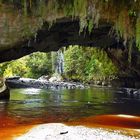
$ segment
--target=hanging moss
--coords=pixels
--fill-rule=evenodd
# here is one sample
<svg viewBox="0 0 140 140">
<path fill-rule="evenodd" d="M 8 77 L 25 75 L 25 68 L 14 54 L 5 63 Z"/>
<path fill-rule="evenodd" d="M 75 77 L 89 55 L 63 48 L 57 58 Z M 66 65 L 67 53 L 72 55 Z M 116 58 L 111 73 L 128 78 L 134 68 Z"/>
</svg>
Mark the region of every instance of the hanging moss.
<svg viewBox="0 0 140 140">
<path fill-rule="evenodd" d="M 51 23 L 54 23 L 57 18 L 65 17 L 78 18 L 80 19 L 80 28 L 79 32 L 81 32 L 85 29 L 89 31 L 90 32 L 92 32 L 93 28 L 99 25 L 100 19 L 105 20 L 114 25 L 116 31 L 119 37 L 119 38 L 124 39 L 125 44 L 127 44 L 126 42 L 131 39 L 136 38 L 136 43 L 139 48 L 140 44 L 140 19 L 138 18 L 137 18 L 140 11 L 140 1 L 130 0 L 131 1 L 125 0 L 46 0 L 0 0 L 0 5 L 1 3 L 2 7 L 0 7 L 0 12 L 3 13 L 10 14 L 15 12 L 16 14 L 14 16 L 17 14 L 17 17 L 20 16 L 22 20 L 21 21 L 24 22 L 20 24 L 22 30 L 20 30 L 21 32 L 23 32 L 18 34 L 18 36 L 21 37 L 19 34 L 23 34 L 24 31 L 25 32 L 25 36 L 27 35 L 31 35 L 31 33 L 41 27 L 44 21 L 47 21 Z M 19 30 L 13 25 L 18 24 L 20 23 L 17 19 L 17 23 L 9 23 L 7 24 L 11 26 L 10 31 L 14 31 L 12 28 L 14 27 L 16 31 L 20 31 Z M 15 20 L 16 22 L 16 18 L 13 20 L 8 17 L 8 22 L 14 21 Z M 9 32 L 9 34 L 13 34 L 13 32 Z M 27 30 L 28 28 L 28 33 L 24 30 Z M 24 21 L 23 20 L 28 20 L 27 21 L 29 22 Z M 26 25 L 26 28 L 22 28 L 25 27 Z"/>
<path fill-rule="evenodd" d="M 128 47 L 129 45 L 128 50 L 128 61 L 131 66 L 132 54 L 133 41 L 131 40 L 130 39 L 129 43 Z"/>
<path fill-rule="evenodd" d="M 63 8 L 64 12 L 64 15 L 69 17 L 73 17 L 74 16 L 73 3 L 69 3 L 64 6 L 63 5 L 64 10 Z"/>
<path fill-rule="evenodd" d="M 88 22 L 88 29 L 89 33 L 91 33 L 94 26 L 94 23 L 92 19 L 91 18 Z"/>
<path fill-rule="evenodd" d="M 32 7 L 32 0 L 29 0 L 30 6 L 30 10 Z"/>
<path fill-rule="evenodd" d="M 138 18 L 136 24 L 136 44 L 139 50 L 140 50 L 140 18 Z"/>
<path fill-rule="evenodd" d="M 86 17 L 87 13 L 87 1 L 85 0 L 74 0 L 74 14 L 75 16 Z"/>
<path fill-rule="evenodd" d="M 86 27 L 87 29 L 87 26 L 88 24 L 86 19 L 84 18 L 80 18 L 80 23 L 79 21 L 80 27 L 79 33 L 83 32 Z"/>
<path fill-rule="evenodd" d="M 24 9 L 23 7 L 24 11 L 23 9 L 24 13 L 23 11 L 25 17 L 26 15 L 27 17 L 27 0 L 21 0 L 23 1 L 23 5 Z"/>
</svg>

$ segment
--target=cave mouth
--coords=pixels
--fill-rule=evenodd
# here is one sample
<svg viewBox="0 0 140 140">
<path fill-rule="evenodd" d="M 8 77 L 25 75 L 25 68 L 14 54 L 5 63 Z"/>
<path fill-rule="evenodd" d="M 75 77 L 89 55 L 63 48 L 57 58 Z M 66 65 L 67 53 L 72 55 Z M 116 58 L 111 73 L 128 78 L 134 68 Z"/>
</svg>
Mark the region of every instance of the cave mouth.
<svg viewBox="0 0 140 140">
<path fill-rule="evenodd" d="M 0 74 L 6 76 L 18 76 L 13 78 L 25 77 L 38 78 L 43 75 L 48 76 L 57 76 L 53 74 L 56 74 L 63 77 L 65 81 L 69 80 L 86 83 L 91 84 L 99 84 L 102 86 L 108 86 L 107 82 L 114 83 L 115 91 L 110 88 L 102 88 L 75 90 L 49 90 L 48 88 L 43 91 L 42 89 L 11 89 L 12 93 L 9 101 L 1 101 L 1 116 L 2 124 L 0 128 L 2 133 L 6 130 L 12 136 L 19 133 L 15 131 L 13 132 L 13 126 L 20 130 L 17 126 L 21 125 L 57 122 L 63 122 L 84 116 L 86 117 L 94 115 L 111 114 L 122 114 L 139 115 L 139 108 L 140 102 L 139 97 L 139 89 L 133 89 L 136 88 L 140 88 L 140 13 L 140 1 L 136 0 L 82 0 L 0 0 L 0 58 Z M 96 125 L 103 119 L 107 118 L 111 121 L 115 117 L 114 121 L 121 120 L 115 116 L 104 116 L 96 119 L 92 117 L 88 119 L 89 123 L 94 119 Z M 122 118 L 122 126 L 123 127 L 139 128 L 139 125 L 134 126 L 131 121 L 132 126 L 125 126 Z M 5 135 L 0 135 L 1 139 L 5 139 L 4 136 L 10 136 L 5 133 Z M 118 90 L 116 90 L 116 87 L 125 87 Z M 125 122 L 130 123 L 127 118 Z M 110 125 L 114 127 L 114 123 Z M 134 135 L 132 131 L 131 136 Z M 9 93 L 7 97 L 9 98 Z"/>
<path fill-rule="evenodd" d="M 5 62 L 1 64 L 1 75 L 3 75 L 6 77 L 20 76 L 21 77 L 33 78 L 37 79 L 43 76 L 47 76 L 50 77 L 55 75 L 59 75 L 63 77 L 63 79 L 71 81 L 84 82 L 89 83 L 94 81 L 98 81 L 111 80 L 117 78 L 118 72 L 119 74 L 117 67 L 113 64 L 111 60 L 107 55 L 107 54 L 104 50 L 99 48 L 85 47 L 77 45 L 71 45 L 67 47 L 63 47 L 57 51 L 47 52 L 49 53 L 40 52 L 36 52 L 23 57 L 19 59 L 8 62 Z"/>
<path fill-rule="evenodd" d="M 72 45 L 76 45 L 104 47 L 111 48 L 117 47 L 125 48 L 131 50 L 133 45 L 138 48 L 140 43 L 139 38 L 139 27 L 140 23 L 139 16 L 139 1 L 117 1 L 113 0 L 111 1 L 105 0 L 101 1 L 77 0 L 62 1 L 56 0 L 55 1 L 50 0 L 34 1 L 30 0 L 30 1 L 25 0 L 21 1 L 14 0 L 12 1 L 8 0 L 4 1 L 0 1 L 2 14 L 1 17 L 2 24 L 1 22 L 0 53 L 0 62 L 8 61 L 15 59 L 36 51 L 42 51 L 47 52 L 60 49 L 60 47 Z M 130 51 L 129 53 L 129 60 L 131 60 Z"/>
<path fill-rule="evenodd" d="M 49 52 L 58 50 L 64 46 L 75 45 L 96 47 L 101 48 L 106 52 L 108 56 L 119 70 L 122 78 L 126 78 L 137 80 L 140 78 L 140 66 L 139 59 L 140 61 L 139 43 L 140 45 L 139 34 L 140 21 L 139 12 L 139 1 L 106 1 L 71 0 L 67 1 L 64 0 L 60 1 L 56 0 L 55 2 L 50 0 L 34 1 L 11 1 L 7 0 L 7 1 L 0 1 L 2 13 L 1 18 L 2 23 L 1 24 L 0 51 L 0 62 L 10 61 L 24 56 L 37 51 L 42 52 Z"/>
<path fill-rule="evenodd" d="M 50 28 L 49 25 L 46 21 L 41 29 L 37 31 L 36 35 L 22 41 L 20 41 L 12 47 L 5 49 L 0 51 L 0 62 L 3 62 L 16 59 L 34 52 L 47 52 L 56 51 L 63 47 L 63 46 L 76 45 L 87 47 L 87 46 L 100 48 L 106 51 L 107 54 L 112 61 L 118 68 L 124 76 L 125 77 L 129 77 L 134 79 L 138 79 L 140 76 L 139 61 L 139 57 L 140 55 L 138 49 L 135 44 L 135 43 L 132 44 L 130 48 L 124 45 L 124 40 L 119 40 L 115 37 L 117 36 L 110 35 L 110 32 L 112 28 L 112 26 L 106 22 L 99 24 L 99 26 L 94 28 L 94 29 L 90 34 L 87 28 L 85 28 L 80 34 L 79 31 L 80 29 L 79 20 L 75 19 L 63 18 L 62 19 L 58 19 Z"/>
<path fill-rule="evenodd" d="M 58 79 L 62 79 L 65 81 L 69 81 L 85 83 L 99 85 L 103 85 L 120 87 L 124 87 L 139 88 L 139 78 L 137 77 L 132 77 L 135 76 L 131 73 L 131 71 L 125 68 L 126 69 L 120 69 L 123 68 L 123 62 L 122 64 L 120 60 L 115 59 L 119 56 L 122 59 L 127 60 L 123 58 L 125 50 L 117 48 L 111 49 L 101 48 L 95 47 L 91 47 L 75 45 L 71 45 L 66 47 L 61 47 L 58 51 L 44 52 L 35 52 L 21 58 L 17 60 L 14 60 L 10 62 L 6 62 L 1 64 L 1 75 L 3 75 L 6 77 L 10 77 L 17 76 L 37 79 L 41 77 L 47 77 L 47 80 L 51 78 L 52 77 L 58 77 Z M 114 56 L 109 56 L 112 55 Z"/>
</svg>

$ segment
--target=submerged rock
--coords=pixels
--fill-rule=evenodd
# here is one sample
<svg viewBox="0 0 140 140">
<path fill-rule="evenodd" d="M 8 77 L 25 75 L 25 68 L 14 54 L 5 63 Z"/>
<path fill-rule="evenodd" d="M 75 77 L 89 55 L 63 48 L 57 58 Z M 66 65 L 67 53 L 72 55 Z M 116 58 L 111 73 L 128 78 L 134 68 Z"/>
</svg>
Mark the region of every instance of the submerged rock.
<svg viewBox="0 0 140 140">
<path fill-rule="evenodd" d="M 132 95 L 140 95 L 140 89 L 129 88 L 125 88 L 123 89 L 124 93 Z"/>
</svg>

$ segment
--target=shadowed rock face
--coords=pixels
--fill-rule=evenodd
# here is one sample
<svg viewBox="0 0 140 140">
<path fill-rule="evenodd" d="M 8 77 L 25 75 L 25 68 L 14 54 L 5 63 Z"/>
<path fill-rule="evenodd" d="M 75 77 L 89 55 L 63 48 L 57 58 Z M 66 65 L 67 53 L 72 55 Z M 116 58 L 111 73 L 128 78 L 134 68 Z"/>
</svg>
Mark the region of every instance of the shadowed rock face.
<svg viewBox="0 0 140 140">
<path fill-rule="evenodd" d="M 106 48 L 105 50 L 108 55 L 111 59 L 114 64 L 120 69 L 121 73 L 123 76 L 124 77 L 129 77 L 130 79 L 134 77 L 135 79 L 139 80 L 140 76 L 140 70 L 139 72 L 140 66 L 140 52 L 136 49 L 138 48 L 133 48 L 131 52 L 131 54 L 129 54 L 129 50 L 126 48 L 123 49 L 119 48 L 118 49 L 112 48 Z M 129 57 L 131 57 L 131 60 L 129 60 Z"/>
<path fill-rule="evenodd" d="M 10 97 L 10 93 L 9 89 L 5 83 L 5 80 L 2 78 L 0 78 L 0 100 L 3 99 L 9 99 Z"/>
<path fill-rule="evenodd" d="M 89 34 L 86 30 L 81 33 L 79 33 L 79 20 L 65 19 L 60 19 L 56 21 L 57 22 L 50 27 L 52 28 L 49 28 L 49 24 L 45 23 L 44 24 L 42 28 L 38 31 L 35 37 L 34 36 L 30 38 L 23 41 L 19 41 L 18 43 L 14 45 L 10 48 L 10 46 L 8 49 L 0 50 L 0 62 L 8 61 L 14 59 L 21 57 L 30 53 L 38 51 L 45 52 L 55 51 L 64 46 L 73 45 L 78 45 L 96 47 L 100 47 L 111 46 L 116 47 L 116 43 L 118 48 L 119 47 L 120 47 L 119 43 L 115 40 L 115 37 L 109 36 L 109 32 L 111 28 L 111 25 L 107 24 L 102 24 L 97 28 L 95 28 L 93 32 Z"/>
</svg>

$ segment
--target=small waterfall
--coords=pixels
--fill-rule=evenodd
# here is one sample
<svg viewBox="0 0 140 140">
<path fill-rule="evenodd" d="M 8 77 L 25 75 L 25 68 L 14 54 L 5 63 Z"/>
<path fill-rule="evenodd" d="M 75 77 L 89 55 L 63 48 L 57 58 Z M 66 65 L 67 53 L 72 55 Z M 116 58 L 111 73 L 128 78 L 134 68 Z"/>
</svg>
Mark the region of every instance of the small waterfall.
<svg viewBox="0 0 140 140">
<path fill-rule="evenodd" d="M 58 74 L 62 75 L 64 72 L 64 55 L 62 51 L 63 50 L 59 50 L 56 52 L 52 52 L 52 71 L 56 73 L 57 74 Z"/>
<path fill-rule="evenodd" d="M 64 69 L 64 56 L 62 50 L 59 50 L 57 53 L 57 60 L 56 71 L 55 72 L 61 75 L 62 73 L 63 75 Z"/>
</svg>

